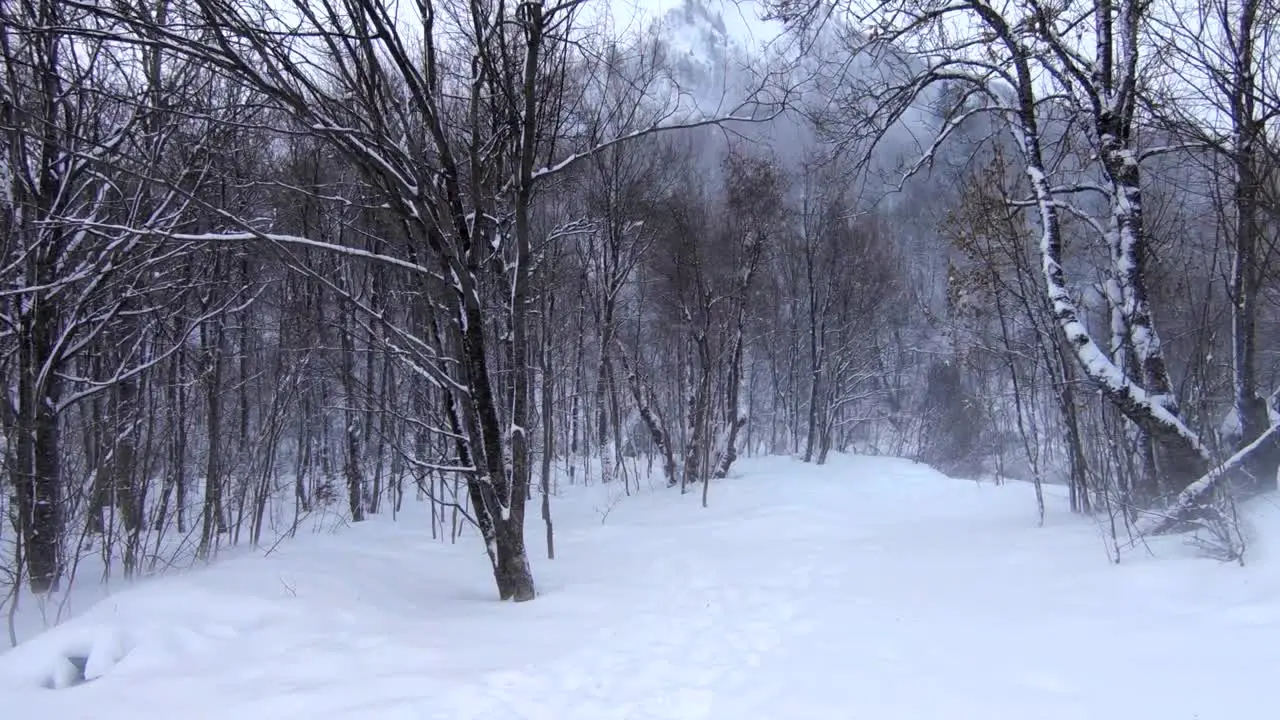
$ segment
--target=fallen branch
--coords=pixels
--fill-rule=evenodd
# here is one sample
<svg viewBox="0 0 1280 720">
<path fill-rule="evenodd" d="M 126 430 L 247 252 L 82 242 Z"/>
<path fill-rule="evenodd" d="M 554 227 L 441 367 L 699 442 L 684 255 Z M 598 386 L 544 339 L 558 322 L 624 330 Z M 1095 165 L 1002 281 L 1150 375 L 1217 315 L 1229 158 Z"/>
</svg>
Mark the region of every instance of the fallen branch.
<svg viewBox="0 0 1280 720">
<path fill-rule="evenodd" d="M 1201 518 L 1206 511 L 1211 510 L 1211 500 L 1223 479 L 1242 469 L 1256 454 L 1273 443 L 1280 442 L 1280 425 L 1272 425 L 1267 431 L 1219 465 L 1191 484 L 1180 493 L 1172 507 L 1162 513 L 1149 515 L 1137 523 L 1137 534 L 1141 537 L 1163 534 L 1183 525 Z"/>
</svg>

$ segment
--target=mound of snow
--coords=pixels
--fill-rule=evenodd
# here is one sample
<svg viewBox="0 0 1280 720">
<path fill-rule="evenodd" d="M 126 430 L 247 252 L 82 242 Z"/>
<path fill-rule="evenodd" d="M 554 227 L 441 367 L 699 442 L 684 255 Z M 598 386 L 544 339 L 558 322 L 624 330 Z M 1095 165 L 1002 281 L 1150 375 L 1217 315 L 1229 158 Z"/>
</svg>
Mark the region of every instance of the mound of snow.
<svg viewBox="0 0 1280 720">
<path fill-rule="evenodd" d="M 74 626 L 54 629 L 38 641 L 19 646 L 5 657 L 3 667 L 8 670 L 6 677 L 9 681 L 53 689 L 67 688 L 102 677 L 128 655 L 130 645 L 120 628 L 79 623 Z"/>
</svg>

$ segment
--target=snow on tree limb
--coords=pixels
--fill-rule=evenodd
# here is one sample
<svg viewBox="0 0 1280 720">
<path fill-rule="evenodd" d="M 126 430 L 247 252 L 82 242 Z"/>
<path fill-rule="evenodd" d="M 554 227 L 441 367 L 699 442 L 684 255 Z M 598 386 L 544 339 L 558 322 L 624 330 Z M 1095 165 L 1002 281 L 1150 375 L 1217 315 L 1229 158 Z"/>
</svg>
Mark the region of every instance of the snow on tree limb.
<svg viewBox="0 0 1280 720">
<path fill-rule="evenodd" d="M 533 171 L 532 179 L 538 181 L 569 169 L 580 162 L 599 154 L 612 147 L 658 133 L 680 130 L 688 130 L 734 123 L 762 123 L 775 119 L 781 115 L 783 110 L 778 109 L 763 117 L 741 116 L 732 114 L 670 124 L 657 123 L 635 131 L 616 136 L 580 152 L 573 153 L 551 165 L 546 166 Z"/>
<path fill-rule="evenodd" d="M 1207 505 L 1209 500 L 1227 478 L 1243 468 L 1254 455 L 1273 443 L 1280 442 L 1280 425 L 1272 425 L 1266 432 L 1191 484 L 1180 493 L 1171 507 L 1163 512 L 1146 516 L 1137 524 L 1137 535 L 1142 536 L 1160 535 L 1169 532 L 1188 520 L 1194 519 Z"/>
</svg>

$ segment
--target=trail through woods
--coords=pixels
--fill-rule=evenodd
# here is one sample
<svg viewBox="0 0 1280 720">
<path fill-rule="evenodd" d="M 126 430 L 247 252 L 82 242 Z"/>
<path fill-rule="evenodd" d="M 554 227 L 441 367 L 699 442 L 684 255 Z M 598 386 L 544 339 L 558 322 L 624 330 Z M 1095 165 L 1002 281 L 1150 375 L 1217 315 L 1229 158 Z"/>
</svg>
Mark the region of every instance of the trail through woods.
<svg viewBox="0 0 1280 720">
<path fill-rule="evenodd" d="M 1280 512 L 1267 501 L 1249 508 L 1250 562 L 1243 568 L 1199 559 L 1176 538 L 1162 538 L 1153 555 L 1130 553 L 1120 567 L 1109 564 L 1103 537 L 1094 522 L 1067 514 L 1062 496 L 1051 493 L 1047 526 L 1038 529 L 1031 487 L 953 480 L 903 460 L 839 457 L 818 468 L 779 458 L 744 461 L 734 476 L 713 487 L 709 510 L 672 490 L 653 488 L 627 499 L 618 488 L 573 489 L 558 501 L 558 560 L 537 562 L 542 598 L 524 605 L 497 604 L 475 537 L 451 546 L 436 542 L 412 516 L 394 524 L 379 519 L 329 535 L 301 537 L 265 556 L 227 559 L 206 570 L 157 579 L 113 595 L 66 623 L 0 656 L 0 706 L 5 717 L 107 718 L 504 718 L 538 720 L 768 719 L 1163 718 L 1243 720 L 1273 716 L 1272 675 L 1280 657 L 1280 577 L 1267 540 L 1280 529 Z M 41 687 L 78 676 L 67 657 L 83 658 L 89 682 L 60 690 Z M 530 523 L 529 544 L 537 549 L 541 529 Z"/>
</svg>

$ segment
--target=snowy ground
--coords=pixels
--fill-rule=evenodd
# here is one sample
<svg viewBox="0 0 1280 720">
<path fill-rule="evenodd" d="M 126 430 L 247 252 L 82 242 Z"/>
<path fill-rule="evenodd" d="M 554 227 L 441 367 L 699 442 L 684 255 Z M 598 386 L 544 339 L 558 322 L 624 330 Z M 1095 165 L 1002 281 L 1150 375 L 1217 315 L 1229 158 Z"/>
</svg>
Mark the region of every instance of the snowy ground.
<svg viewBox="0 0 1280 720">
<path fill-rule="evenodd" d="M 1070 517 L 1055 495 L 1046 527 L 1036 528 L 1031 489 L 1018 484 L 999 487 L 949 479 L 902 460 L 842 457 L 819 469 L 776 458 L 743 462 L 740 475 L 713 488 L 710 509 L 668 491 L 648 492 L 610 506 L 597 489 L 575 493 L 559 504 L 559 559 L 534 564 L 543 597 L 522 606 L 495 603 L 482 551 L 474 540 L 451 547 L 435 542 L 412 522 L 371 522 L 335 535 L 298 538 L 265 557 L 243 557 L 115 594 L 86 613 L 0 657 L 0 716 L 19 718 L 375 718 L 559 720 L 804 720 L 897 719 L 1248 720 L 1274 717 L 1273 675 L 1280 666 L 1280 561 L 1267 552 L 1267 535 L 1280 537 L 1280 513 L 1268 504 L 1250 509 L 1255 536 L 1246 568 L 1193 558 L 1176 540 L 1111 566 L 1101 534 L 1091 521 Z M 44 689 L 66 655 L 87 655 L 90 683 L 62 690 Z M 528 533 L 535 557 L 543 545 L 533 512 Z"/>
</svg>

